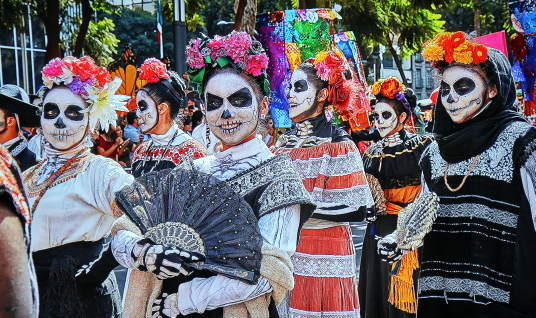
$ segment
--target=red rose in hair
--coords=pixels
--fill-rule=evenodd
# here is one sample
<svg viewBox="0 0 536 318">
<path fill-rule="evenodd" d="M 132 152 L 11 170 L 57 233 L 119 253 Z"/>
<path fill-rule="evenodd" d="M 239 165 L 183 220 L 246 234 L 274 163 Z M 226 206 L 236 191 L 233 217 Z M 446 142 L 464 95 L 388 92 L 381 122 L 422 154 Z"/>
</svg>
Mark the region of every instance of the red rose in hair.
<svg viewBox="0 0 536 318">
<path fill-rule="evenodd" d="M 74 75 L 80 77 L 80 80 L 85 82 L 86 81 L 92 77 L 98 67 L 96 65 L 92 58 L 88 56 L 85 56 L 81 58 L 76 62 L 71 64 L 72 70 Z"/>
<path fill-rule="evenodd" d="M 394 99 L 396 94 L 402 90 L 402 88 L 401 84 L 399 80 L 393 77 L 390 77 L 383 81 L 381 88 L 381 94 L 385 97 L 389 99 Z"/>
<path fill-rule="evenodd" d="M 461 44 L 465 42 L 466 38 L 465 39 L 465 34 L 462 32 L 457 32 L 453 34 L 452 34 L 450 38 L 451 40 L 451 45 L 452 49 L 454 49 L 461 45 Z"/>
<path fill-rule="evenodd" d="M 103 87 L 105 84 L 110 82 L 111 81 L 111 77 L 109 73 L 106 68 L 102 67 L 98 67 L 97 70 L 98 71 L 95 76 L 95 78 L 100 86 Z"/>
<path fill-rule="evenodd" d="M 473 62 L 473 63 L 477 65 L 482 63 L 486 61 L 488 57 L 488 51 L 486 46 L 479 44 L 475 44 L 472 52 Z"/>
</svg>

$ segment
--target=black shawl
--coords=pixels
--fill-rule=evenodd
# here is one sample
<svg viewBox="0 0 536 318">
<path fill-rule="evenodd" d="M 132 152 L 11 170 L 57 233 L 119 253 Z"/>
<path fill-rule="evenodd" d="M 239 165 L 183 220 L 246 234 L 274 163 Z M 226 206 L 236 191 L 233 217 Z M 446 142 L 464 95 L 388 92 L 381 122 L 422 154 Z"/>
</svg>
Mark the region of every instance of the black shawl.
<svg viewBox="0 0 536 318">
<path fill-rule="evenodd" d="M 486 109 L 475 117 L 466 122 L 459 124 L 453 123 L 439 97 L 434 116 L 434 123 L 433 132 L 436 136 L 436 138 L 442 158 L 450 163 L 454 163 L 469 159 L 481 153 L 493 145 L 501 132 L 513 121 L 526 121 L 517 111 L 516 105 L 517 103 L 515 85 L 511 71 L 511 67 L 507 59 L 499 50 L 488 48 L 488 59 L 491 63 L 495 74 L 495 84 L 497 88 L 497 95 Z"/>
</svg>

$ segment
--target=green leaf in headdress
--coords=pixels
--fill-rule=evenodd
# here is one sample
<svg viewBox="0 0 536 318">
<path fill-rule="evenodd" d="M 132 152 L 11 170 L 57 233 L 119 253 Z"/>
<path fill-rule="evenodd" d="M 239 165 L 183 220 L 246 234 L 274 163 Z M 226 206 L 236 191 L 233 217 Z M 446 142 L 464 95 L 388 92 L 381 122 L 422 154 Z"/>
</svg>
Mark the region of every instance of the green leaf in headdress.
<svg viewBox="0 0 536 318">
<path fill-rule="evenodd" d="M 269 96 L 271 91 L 270 90 L 270 84 L 269 80 L 265 78 L 264 81 L 264 89 L 266 96 Z"/>
<path fill-rule="evenodd" d="M 230 63 L 230 61 L 229 57 L 226 57 L 222 56 L 218 58 L 217 57 L 216 62 L 220 68 L 222 68 L 226 66 Z"/>
</svg>

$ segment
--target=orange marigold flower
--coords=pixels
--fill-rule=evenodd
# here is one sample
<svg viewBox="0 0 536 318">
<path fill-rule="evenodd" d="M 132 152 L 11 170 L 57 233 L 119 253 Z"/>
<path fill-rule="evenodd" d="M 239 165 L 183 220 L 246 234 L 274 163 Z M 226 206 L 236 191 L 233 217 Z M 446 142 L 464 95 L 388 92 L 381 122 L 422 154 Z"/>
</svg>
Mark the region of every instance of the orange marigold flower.
<svg viewBox="0 0 536 318">
<path fill-rule="evenodd" d="M 488 57 L 488 51 L 486 46 L 479 44 L 478 44 L 474 46 L 472 53 L 473 63 L 477 65 L 482 63 L 486 61 Z"/>
<path fill-rule="evenodd" d="M 381 91 L 381 86 L 382 80 L 381 80 L 377 82 L 373 85 L 372 84 L 371 91 L 374 96 L 375 95 L 379 95 Z"/>
<path fill-rule="evenodd" d="M 458 47 L 465 42 L 466 42 L 466 37 L 464 33 L 462 32 L 456 32 L 451 35 L 451 44 L 453 49 L 457 48 Z"/>
<path fill-rule="evenodd" d="M 381 86 L 381 94 L 385 97 L 389 99 L 393 99 L 397 93 L 403 90 L 403 86 L 397 78 L 394 77 L 390 77 L 383 81 L 383 82 Z"/>
<path fill-rule="evenodd" d="M 472 51 L 474 46 L 475 45 L 469 42 L 466 42 L 461 44 L 454 50 L 453 56 L 455 61 L 460 63 L 467 64 L 471 64 L 473 61 L 472 55 Z"/>
<path fill-rule="evenodd" d="M 424 49 L 422 54 L 424 58 L 428 61 L 442 61 L 445 53 L 444 49 L 440 46 L 436 44 L 428 44 Z"/>
</svg>

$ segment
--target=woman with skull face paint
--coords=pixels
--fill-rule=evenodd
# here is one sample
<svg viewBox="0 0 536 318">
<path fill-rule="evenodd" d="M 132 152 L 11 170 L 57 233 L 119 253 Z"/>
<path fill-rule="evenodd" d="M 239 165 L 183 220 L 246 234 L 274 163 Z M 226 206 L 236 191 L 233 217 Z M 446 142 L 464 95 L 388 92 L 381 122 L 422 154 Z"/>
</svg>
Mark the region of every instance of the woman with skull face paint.
<svg viewBox="0 0 536 318">
<path fill-rule="evenodd" d="M 139 78 L 147 82 L 136 95 L 138 123 L 143 134 L 149 134 L 152 139 L 139 145 L 132 157 L 132 173 L 136 178 L 148 172 L 161 170 L 174 167 L 183 161 L 192 158 L 197 159 L 209 154 L 202 145 L 179 128 L 175 121 L 179 111 L 187 107 L 188 99 L 184 90 L 186 89 L 183 79 L 175 72 L 167 70 L 165 64 L 154 58 L 148 58 L 139 69 Z"/>
<path fill-rule="evenodd" d="M 392 233 L 396 228 L 398 212 L 414 200 L 421 191 L 421 171 L 418 164 L 422 152 L 433 140 L 431 135 L 419 135 L 408 132 L 404 129 L 404 124 L 411 114 L 411 110 L 416 106 L 416 97 L 410 89 L 406 89 L 396 78 L 391 77 L 384 80 L 380 80 L 372 86 L 372 92 L 376 98 L 373 114 L 375 125 L 382 139 L 367 150 L 363 157 L 365 171 L 375 199 L 376 213 L 368 218 L 369 224 L 364 238 L 359 283 L 359 292 L 361 308 L 361 317 L 414 317 L 416 312 L 416 282 L 418 263 L 418 255 L 416 250 L 404 256 L 400 262 L 400 271 L 395 275 L 391 275 L 392 265 L 382 262 L 377 252 L 377 239 Z"/>
<path fill-rule="evenodd" d="M 329 102 L 337 109 L 343 109 L 354 100 L 352 92 L 356 87 L 351 69 L 341 52 L 330 51 L 319 53 L 316 58 L 307 61 L 299 66 L 292 74 L 288 98 L 290 106 L 289 114 L 296 126 L 278 139 L 274 153 L 288 153 L 301 177 L 306 189 L 310 192 L 317 207 L 312 216 L 305 224 L 300 236 L 300 241 L 296 252 L 293 256 L 295 287 L 290 294 L 290 315 L 319 317 L 330 316 L 359 317 L 359 306 L 357 292 L 355 254 L 349 223 L 353 221 L 362 221 L 365 217 L 367 208 L 373 206 L 373 199 L 366 180 L 360 153 L 346 132 L 328 121 L 323 111 Z M 283 312 L 288 309 L 280 308 Z"/>
<path fill-rule="evenodd" d="M 262 244 L 260 273 L 256 273 L 256 279 L 248 282 L 202 270 L 177 273 L 170 279 L 166 279 L 166 285 L 171 279 L 176 285 L 173 293 L 162 293 L 155 301 L 151 295 L 161 290 L 149 280 L 130 281 L 126 293 L 125 312 L 127 316 L 142 317 L 175 317 L 179 316 L 206 317 L 277 317 L 276 307 L 293 284 L 290 256 L 296 249 L 299 226 L 312 210 L 311 200 L 292 164 L 288 156 L 274 156 L 261 139 L 257 138 L 257 126 L 268 110 L 269 83 L 267 83 L 265 69 L 269 60 L 259 43 L 243 32 L 234 32 L 226 36 L 192 40 L 187 50 L 192 81 L 201 84 L 205 106 L 204 111 L 208 127 L 223 144 L 223 150 L 206 157 L 183 163 L 173 169 L 162 172 L 169 176 L 187 170 L 207 174 L 230 185 L 235 192 L 244 198 L 255 214 L 259 231 L 251 239 Z M 116 237 L 122 236 L 122 244 L 115 250 L 117 258 L 124 266 L 135 268 L 135 261 L 131 256 L 141 238 L 132 231 L 118 231 Z M 236 232 L 222 235 L 221 240 L 232 241 L 252 233 L 246 231 Z M 235 256 L 243 259 L 256 258 L 255 254 L 244 254 L 237 245 Z M 225 263 L 226 252 L 216 247 L 220 259 Z M 211 189 L 203 189 L 215 197 L 205 196 L 207 201 L 217 199 Z M 240 217 L 236 216 L 230 223 L 238 221 Z M 137 180 L 149 177 L 154 174 L 149 174 Z M 214 222 L 209 219 L 202 222 Z M 287 190 L 283 195 L 281 189 Z"/>
<path fill-rule="evenodd" d="M 423 192 L 417 200 L 416 208 L 422 206 L 421 197 L 434 193 L 441 199 L 435 209 L 425 208 L 423 215 L 438 214 L 430 223 L 430 232 L 408 247 L 396 240 L 379 240 L 379 250 L 389 256 L 399 249 L 404 251 L 422 245 L 423 249 L 419 285 L 417 315 L 427 317 L 533 317 L 536 312 L 536 272 L 533 267 L 536 262 L 536 193 L 536 129 L 516 113 L 516 92 L 509 62 L 501 52 L 467 40 L 464 33 L 441 33 L 426 44 L 423 51 L 424 57 L 439 69 L 442 80 L 433 129 L 437 139 L 422 153 L 420 164 L 423 174 Z M 394 237 L 406 231 L 400 227 L 390 236 Z M 421 223 L 420 228 L 428 225 Z"/>
<path fill-rule="evenodd" d="M 114 125 L 117 117 L 116 111 L 128 111 L 125 107 L 127 96 L 114 95 L 121 84 L 121 79 L 113 79 L 105 68 L 97 66 L 89 56 L 79 58 L 67 57 L 50 61 L 42 70 L 45 87 L 42 97 L 43 101 L 41 122 L 45 143 L 46 159 L 23 174 L 23 181 L 28 197 L 28 203 L 32 213 L 31 244 L 36 271 L 40 297 L 40 317 L 118 317 L 121 311 L 119 295 L 112 270 L 118 265 L 108 248 L 103 248 L 103 239 L 109 235 L 115 216 L 113 205 L 114 192 L 133 182 L 133 177 L 129 175 L 113 160 L 89 153 L 91 133 L 98 123 L 105 130 L 110 124 Z"/>
</svg>

